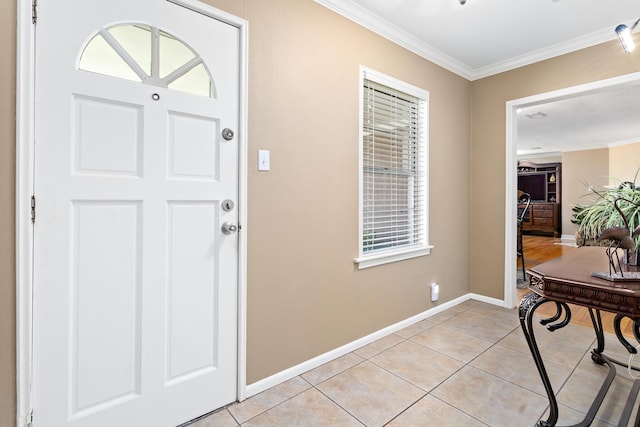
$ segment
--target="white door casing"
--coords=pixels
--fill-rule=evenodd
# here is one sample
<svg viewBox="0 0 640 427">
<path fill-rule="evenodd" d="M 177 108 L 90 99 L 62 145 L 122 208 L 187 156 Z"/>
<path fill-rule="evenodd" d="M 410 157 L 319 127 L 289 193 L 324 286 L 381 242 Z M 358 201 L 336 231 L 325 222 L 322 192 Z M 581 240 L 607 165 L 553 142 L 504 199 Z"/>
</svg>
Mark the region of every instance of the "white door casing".
<svg viewBox="0 0 640 427">
<path fill-rule="evenodd" d="M 238 225 L 241 199 L 239 176 L 240 53 L 238 28 L 169 2 L 66 0 L 40 3 L 36 45 L 35 114 L 35 192 L 38 210 L 34 231 L 33 326 L 33 405 L 38 425 L 176 425 L 230 402 L 237 398 L 238 262 L 239 233 L 225 235 L 220 231 L 223 221 Z M 140 23 L 160 28 L 186 43 L 201 56 L 211 73 L 216 87 L 215 99 L 77 69 L 79 56 L 97 30 L 122 23 Z M 229 142 L 221 137 L 222 128 L 232 128 L 237 135 Z M 230 212 L 222 209 L 221 202 L 227 198 L 237 205 Z"/>
</svg>

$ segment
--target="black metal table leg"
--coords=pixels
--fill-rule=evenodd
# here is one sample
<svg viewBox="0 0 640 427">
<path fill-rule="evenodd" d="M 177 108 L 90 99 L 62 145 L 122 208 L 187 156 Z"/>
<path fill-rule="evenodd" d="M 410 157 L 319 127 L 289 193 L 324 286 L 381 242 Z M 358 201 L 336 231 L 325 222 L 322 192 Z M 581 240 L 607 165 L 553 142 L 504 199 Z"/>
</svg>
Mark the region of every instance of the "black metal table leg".
<svg viewBox="0 0 640 427">
<path fill-rule="evenodd" d="M 600 311 L 589 308 L 589 312 L 595 333 L 596 333 L 597 345 L 596 349 L 593 349 L 592 354 L 592 360 L 600 365 L 604 364 L 604 360 L 599 357 L 603 353 L 605 345 L 604 333 L 604 329 L 602 325 L 602 321 Z"/>
<path fill-rule="evenodd" d="M 558 404 L 536 342 L 533 326 L 533 316 L 536 309 L 541 305 L 549 301 L 539 295 L 534 293 L 530 293 L 524 297 L 519 306 L 519 317 L 521 326 L 530 350 L 546 391 L 550 406 L 549 417 L 545 420 L 540 420 L 537 425 L 539 427 L 554 427 L 558 418 Z M 556 320 L 560 318 L 560 307 L 558 307 L 558 312 L 552 319 Z"/>
<path fill-rule="evenodd" d="M 558 420 L 558 403 L 540 353 L 535 337 L 533 325 L 533 318 L 536 309 L 543 304 L 550 301 L 535 293 L 524 296 L 519 308 L 519 316 L 522 329 L 544 386 L 549 402 L 549 417 L 545 420 L 539 420 L 537 427 L 554 427 Z M 594 362 L 601 365 L 606 364 L 609 370 L 608 374 L 584 419 L 579 423 L 569 427 L 587 427 L 592 423 L 616 375 L 616 370 L 614 364 L 618 362 L 603 355 L 605 345 L 604 334 L 601 317 L 599 310 L 589 309 L 590 314 L 597 340 L 597 346 L 592 352 L 591 357 Z M 540 321 L 541 324 L 546 325 L 546 329 L 552 332 L 569 324 L 571 313 L 569 306 L 565 303 L 553 301 L 556 305 L 557 311 L 554 316 Z M 564 314 L 564 318 L 557 323 L 552 323 L 561 319 Z"/>
</svg>

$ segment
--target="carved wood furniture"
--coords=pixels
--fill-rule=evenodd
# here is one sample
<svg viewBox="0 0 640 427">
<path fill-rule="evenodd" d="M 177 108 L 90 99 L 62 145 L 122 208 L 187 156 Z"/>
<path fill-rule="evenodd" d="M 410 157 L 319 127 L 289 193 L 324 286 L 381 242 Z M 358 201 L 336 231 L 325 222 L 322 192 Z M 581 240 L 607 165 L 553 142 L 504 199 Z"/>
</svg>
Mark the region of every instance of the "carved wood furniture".
<svg viewBox="0 0 640 427">
<path fill-rule="evenodd" d="M 560 236 L 560 203 L 544 203 L 540 202 L 531 204 L 529 219 L 523 223 L 523 227 L 524 231 L 537 231 L 545 233 L 553 234 L 556 238 Z"/>
<path fill-rule="evenodd" d="M 531 195 L 532 204 L 528 218 L 523 223 L 523 230 L 547 233 L 559 238 L 561 231 L 560 213 L 561 199 L 561 182 L 562 176 L 561 163 L 536 163 L 525 161 L 518 161 L 518 189 Z"/>
<path fill-rule="evenodd" d="M 626 340 L 621 331 L 621 320 L 626 317 L 633 321 L 634 332 L 638 338 L 640 319 L 640 281 L 613 282 L 594 277 L 590 273 L 608 271 L 608 259 L 603 247 L 581 247 L 555 259 L 539 265 L 527 271 L 530 278 L 529 288 L 532 292 L 524 297 L 519 307 L 520 323 L 546 391 L 550 407 L 548 418 L 538 422 L 539 427 L 555 426 L 558 419 L 558 404 L 534 336 L 533 317 L 537 308 L 544 303 L 556 303 L 557 315 L 540 321 L 551 332 L 569 324 L 571 313 L 568 303 L 588 307 L 597 340 L 597 347 L 592 350 L 591 358 L 596 363 L 608 366 L 609 372 L 585 418 L 578 426 L 587 426 L 591 424 L 616 374 L 615 364 L 627 367 L 627 364 L 613 359 L 604 354 L 605 344 L 600 310 L 615 313 L 614 329 L 621 344 L 631 353 L 636 353 L 636 348 Z M 640 380 L 635 380 L 618 426 L 626 426 L 633 410 L 640 386 Z M 633 424 L 640 427 L 640 410 Z M 637 271 L 639 267 L 628 267 L 629 271 Z"/>
</svg>

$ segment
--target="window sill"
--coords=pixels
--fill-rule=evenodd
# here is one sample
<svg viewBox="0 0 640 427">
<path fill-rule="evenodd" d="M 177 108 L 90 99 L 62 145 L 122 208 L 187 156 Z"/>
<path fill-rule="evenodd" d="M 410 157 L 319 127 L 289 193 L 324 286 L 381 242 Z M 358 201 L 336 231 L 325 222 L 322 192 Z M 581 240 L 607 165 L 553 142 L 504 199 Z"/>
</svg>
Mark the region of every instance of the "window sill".
<svg viewBox="0 0 640 427">
<path fill-rule="evenodd" d="M 353 259 L 358 266 L 358 269 L 362 269 L 413 258 L 429 255 L 430 251 L 433 247 L 432 244 L 411 249 L 376 254 Z"/>
</svg>

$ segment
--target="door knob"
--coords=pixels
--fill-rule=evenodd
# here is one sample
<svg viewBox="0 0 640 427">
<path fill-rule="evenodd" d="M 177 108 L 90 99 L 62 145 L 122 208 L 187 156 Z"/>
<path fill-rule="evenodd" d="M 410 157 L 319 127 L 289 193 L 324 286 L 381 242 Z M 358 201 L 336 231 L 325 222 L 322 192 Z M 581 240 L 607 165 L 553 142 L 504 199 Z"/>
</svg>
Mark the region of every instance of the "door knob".
<svg viewBox="0 0 640 427">
<path fill-rule="evenodd" d="M 226 222 L 222 224 L 221 229 L 222 233 L 226 235 L 228 235 L 232 234 L 236 232 L 238 228 L 236 225 L 229 222 Z"/>
<path fill-rule="evenodd" d="M 226 128 L 222 130 L 222 137 L 227 141 L 233 140 L 234 134 L 233 130 Z"/>
</svg>

